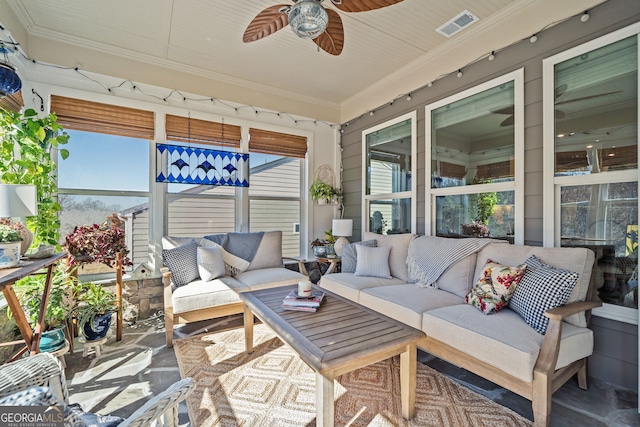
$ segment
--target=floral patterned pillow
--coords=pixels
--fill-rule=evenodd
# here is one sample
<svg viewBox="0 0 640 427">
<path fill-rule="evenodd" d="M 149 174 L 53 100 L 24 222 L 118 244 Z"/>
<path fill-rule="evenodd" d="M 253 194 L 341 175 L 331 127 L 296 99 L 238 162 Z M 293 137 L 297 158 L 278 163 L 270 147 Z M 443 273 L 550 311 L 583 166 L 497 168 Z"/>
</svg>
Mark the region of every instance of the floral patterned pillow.
<svg viewBox="0 0 640 427">
<path fill-rule="evenodd" d="M 485 314 L 492 314 L 498 312 L 507 305 L 526 269 L 526 264 L 519 265 L 514 267 L 509 266 L 505 266 L 488 259 L 478 281 L 466 297 L 466 302 L 476 307 Z"/>
</svg>

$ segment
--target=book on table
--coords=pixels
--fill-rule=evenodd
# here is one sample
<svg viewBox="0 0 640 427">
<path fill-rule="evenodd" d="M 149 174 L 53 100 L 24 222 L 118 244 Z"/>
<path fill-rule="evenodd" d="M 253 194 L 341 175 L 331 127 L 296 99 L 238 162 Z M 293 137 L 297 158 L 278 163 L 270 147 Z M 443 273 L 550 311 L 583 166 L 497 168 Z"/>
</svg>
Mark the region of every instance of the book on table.
<svg viewBox="0 0 640 427">
<path fill-rule="evenodd" d="M 308 307 L 290 306 L 282 304 L 284 305 L 282 306 L 284 310 L 298 311 L 307 312 L 316 312 L 318 308 L 319 307 Z"/>
<path fill-rule="evenodd" d="M 325 298 L 325 293 L 321 291 L 312 291 L 311 297 L 299 297 L 297 291 L 294 289 L 284 298 L 283 303 L 283 308 L 313 308 L 317 309 Z"/>
</svg>

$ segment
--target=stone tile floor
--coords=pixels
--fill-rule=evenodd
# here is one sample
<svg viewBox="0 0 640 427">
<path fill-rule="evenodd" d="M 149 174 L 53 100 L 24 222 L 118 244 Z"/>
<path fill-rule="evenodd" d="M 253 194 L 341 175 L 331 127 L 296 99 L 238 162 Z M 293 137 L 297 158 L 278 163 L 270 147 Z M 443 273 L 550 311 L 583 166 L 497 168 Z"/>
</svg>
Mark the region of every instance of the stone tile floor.
<svg viewBox="0 0 640 427">
<path fill-rule="evenodd" d="M 82 345 L 76 337 L 74 353 L 65 355 L 67 365 L 66 374 L 72 403 L 77 402 L 86 410 L 125 417 L 131 414 L 152 395 L 160 392 L 180 378 L 174 350 L 165 347 L 164 322 L 160 316 L 125 327 L 122 341 L 116 341 L 114 332 L 109 338 L 98 359 L 93 353 L 83 358 Z M 590 378 L 589 391 L 584 391 L 578 388 L 576 379 L 572 379 L 554 394 L 551 427 L 578 426 L 614 427 L 631 426 L 640 426 L 637 391 L 618 388 Z M 475 375 L 420 351 L 419 360 L 493 400 L 512 409 L 527 418 L 532 420 L 532 409 L 529 401 Z M 175 330 L 175 338 L 216 330 L 242 326 L 242 319 L 240 315 L 181 326 Z M 186 406 L 183 402 L 180 411 L 180 425 L 190 426 Z"/>
</svg>

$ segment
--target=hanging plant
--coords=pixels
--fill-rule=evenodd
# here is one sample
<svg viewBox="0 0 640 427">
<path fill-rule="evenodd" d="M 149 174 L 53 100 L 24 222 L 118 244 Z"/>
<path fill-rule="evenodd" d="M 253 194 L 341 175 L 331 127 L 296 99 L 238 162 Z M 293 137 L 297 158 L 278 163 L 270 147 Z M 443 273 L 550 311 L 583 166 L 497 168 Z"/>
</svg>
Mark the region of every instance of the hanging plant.
<svg viewBox="0 0 640 427">
<path fill-rule="evenodd" d="M 0 172 L 1 182 L 7 184 L 29 184 L 37 186 L 38 210 L 38 216 L 28 217 L 26 221 L 27 226 L 34 234 L 33 245 L 46 244 L 59 246 L 59 224 L 58 213 L 61 209 L 56 199 L 57 195 L 57 188 L 56 163 L 52 155 L 54 149 L 58 149 L 63 160 L 70 154 L 59 146 L 67 143 L 69 137 L 57 123 L 57 116 L 53 113 L 38 119 L 36 111 L 28 108 L 23 114 L 0 109 Z"/>
</svg>

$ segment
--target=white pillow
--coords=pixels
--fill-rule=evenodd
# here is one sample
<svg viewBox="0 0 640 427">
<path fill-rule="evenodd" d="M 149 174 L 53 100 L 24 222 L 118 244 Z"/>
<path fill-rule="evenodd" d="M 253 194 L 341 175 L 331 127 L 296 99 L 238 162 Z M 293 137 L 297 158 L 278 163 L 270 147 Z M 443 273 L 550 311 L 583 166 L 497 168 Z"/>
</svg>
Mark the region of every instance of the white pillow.
<svg viewBox="0 0 640 427">
<path fill-rule="evenodd" d="M 202 239 L 200 243 L 202 247 L 216 247 L 220 250 L 228 275 L 234 276 L 247 270 L 250 264 L 250 262 L 228 252 L 220 245 L 210 240 L 206 239 Z"/>
<path fill-rule="evenodd" d="M 201 247 L 201 246 L 197 248 L 197 262 L 200 278 L 205 281 L 210 281 L 217 278 L 225 276 L 225 265 L 222 252 L 220 248 L 216 246 Z"/>
<path fill-rule="evenodd" d="M 356 263 L 356 269 L 353 275 L 360 276 L 366 276 L 386 278 L 391 278 L 389 266 L 389 258 L 392 247 L 390 246 L 369 247 L 362 245 L 356 245 L 357 258 Z"/>
</svg>

